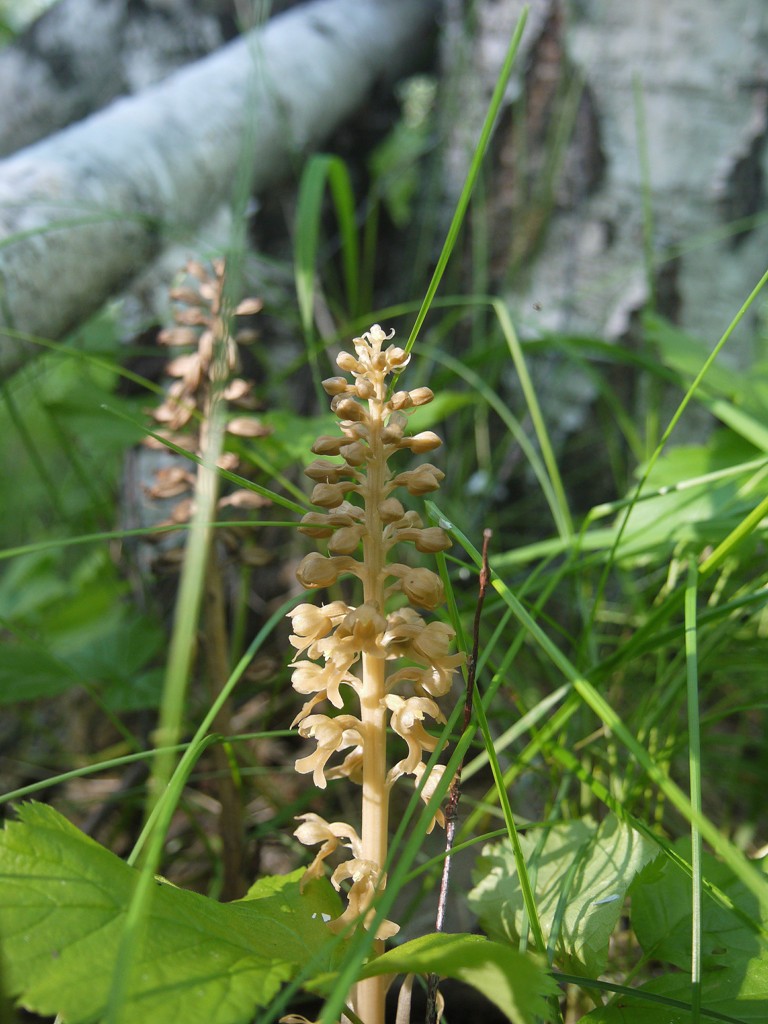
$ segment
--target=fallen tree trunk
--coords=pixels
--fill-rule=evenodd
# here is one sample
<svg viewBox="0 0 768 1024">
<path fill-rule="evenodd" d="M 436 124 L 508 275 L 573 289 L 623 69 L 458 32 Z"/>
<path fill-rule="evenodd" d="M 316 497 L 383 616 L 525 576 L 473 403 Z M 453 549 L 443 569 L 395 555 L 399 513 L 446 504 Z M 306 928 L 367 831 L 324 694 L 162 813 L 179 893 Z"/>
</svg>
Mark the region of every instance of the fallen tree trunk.
<svg viewBox="0 0 768 1024">
<path fill-rule="evenodd" d="M 129 5 L 123 0 L 59 0 L 0 52 L 0 94 L 4 100 L 0 125 L 0 156 L 10 154 L 108 105 L 118 96 L 136 93 L 185 65 L 211 53 L 237 34 L 234 30 L 224 35 L 224 25 L 227 12 L 233 22 L 231 0 L 218 0 L 214 6 L 207 0 L 173 0 L 169 3 Z"/>
<path fill-rule="evenodd" d="M 246 146 L 252 190 L 262 191 L 352 113 L 379 79 L 393 80 L 415 67 L 435 17 L 432 0 L 317 0 L 278 16 L 264 26 L 158 84 L 0 162 L 0 315 L 4 324 L 21 332 L 57 339 L 93 312 L 116 290 L 160 252 L 166 239 L 177 240 L 231 197 Z M 0 372 L 10 372 L 25 360 L 31 345 L 6 337 L 0 351 Z"/>
<path fill-rule="evenodd" d="M 26 28 L 12 43 L 0 49 L 0 95 L 4 99 L 0 122 L 0 156 L 5 156 L 31 144 L 108 105 L 119 96 L 135 94 L 195 60 L 202 59 L 242 32 L 297 4 L 301 0 L 272 0 L 254 9 L 254 23 L 242 26 L 237 16 L 237 0 L 146 0 L 134 5 L 121 0 L 59 0 Z"/>
</svg>

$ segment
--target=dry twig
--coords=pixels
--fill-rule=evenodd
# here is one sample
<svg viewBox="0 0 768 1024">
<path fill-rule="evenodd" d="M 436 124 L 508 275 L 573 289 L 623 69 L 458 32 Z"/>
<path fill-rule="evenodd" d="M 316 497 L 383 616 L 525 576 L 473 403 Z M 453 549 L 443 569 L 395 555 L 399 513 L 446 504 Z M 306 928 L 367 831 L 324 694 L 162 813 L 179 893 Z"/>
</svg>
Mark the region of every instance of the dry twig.
<svg viewBox="0 0 768 1024">
<path fill-rule="evenodd" d="M 464 733 L 470 727 L 472 715 L 475 685 L 475 679 L 479 648 L 479 637 L 482 609 L 490 575 L 488 561 L 488 549 L 492 531 L 486 528 L 483 534 L 482 563 L 480 572 L 478 597 L 473 626 L 473 645 L 467 668 L 467 681 L 463 720 L 463 729 Z M 446 851 L 439 894 L 435 928 L 437 932 L 443 931 L 448 894 L 452 854 L 461 788 L 462 761 L 458 767 L 451 786 L 445 812 L 446 832 Z M 438 994 L 439 976 L 431 973 L 428 979 L 427 1001 L 425 1019 L 425 1024 L 437 1024 L 438 1016 Z"/>
</svg>

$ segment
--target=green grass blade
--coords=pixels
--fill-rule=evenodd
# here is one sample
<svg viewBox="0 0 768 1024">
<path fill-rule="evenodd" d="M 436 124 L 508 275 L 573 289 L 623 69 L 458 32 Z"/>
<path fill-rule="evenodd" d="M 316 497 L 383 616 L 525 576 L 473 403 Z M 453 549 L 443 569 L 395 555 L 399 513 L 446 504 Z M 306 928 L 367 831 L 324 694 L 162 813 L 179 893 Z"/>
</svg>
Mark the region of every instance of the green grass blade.
<svg viewBox="0 0 768 1024">
<path fill-rule="evenodd" d="M 650 992 L 642 991 L 613 982 L 594 979 L 588 979 L 581 976 L 564 973 L 558 973 L 557 977 L 562 983 L 576 985 L 580 988 L 622 996 L 641 998 L 649 1004 L 665 1007 L 671 1011 L 678 1011 L 688 1012 L 692 1009 L 691 1004 L 669 997 Z M 723 1013 L 702 1008 L 701 1013 L 702 1018 L 724 1024 L 745 1024 L 742 1020 Z M 676 1012 L 674 1016 L 670 1016 L 670 1020 L 680 1019 Z"/>
<path fill-rule="evenodd" d="M 489 728 L 482 700 L 477 702 L 477 714 L 497 792 L 512 849 L 528 920 L 536 950 L 544 955 L 547 950 L 547 945 L 540 922 L 534 894 L 516 826 L 503 776 Z"/>
<path fill-rule="evenodd" d="M 17 434 L 30 462 L 40 480 L 43 484 L 52 508 L 55 512 L 59 521 L 63 521 L 67 518 L 59 496 L 59 490 L 49 471 L 45 457 L 38 449 L 37 443 L 28 429 L 17 403 L 16 398 L 8 381 L 0 381 L 0 392 L 8 412 L 10 422 Z"/>
<path fill-rule="evenodd" d="M 293 596 L 282 604 L 269 618 L 249 646 L 198 727 L 191 741 L 181 748 L 184 752 L 165 791 L 153 809 L 128 859 L 129 864 L 136 863 L 143 848 L 153 833 L 164 835 L 165 829 L 158 823 L 162 821 L 169 822 L 191 771 L 205 748 L 216 737 L 209 733 L 217 715 L 228 699 L 248 666 L 267 638 L 295 605 L 305 598 L 303 594 Z"/>
<path fill-rule="evenodd" d="M 218 478 L 227 480 L 244 489 L 253 491 L 268 499 L 272 503 L 277 504 L 297 514 L 302 515 L 308 510 L 309 504 L 303 507 L 275 492 L 256 483 L 229 471 L 218 468 L 217 473 Z M 138 420 L 104 403 L 103 408 L 107 410 L 120 419 L 140 427 L 144 434 L 153 438 L 169 450 L 202 468 L 205 464 L 204 459 L 198 456 L 163 436 L 149 429 Z M 302 493 L 296 488 L 291 488 L 297 495 Z"/>
<path fill-rule="evenodd" d="M 742 521 L 715 549 L 702 563 L 699 569 L 699 573 L 702 578 L 709 576 L 733 551 L 741 542 L 758 528 L 768 512 L 768 497 L 765 497 Z"/>
<path fill-rule="evenodd" d="M 553 511 L 558 532 L 561 537 L 571 537 L 574 531 L 565 491 L 533 383 L 528 372 L 521 345 L 506 306 L 497 299 L 492 299 L 491 304 L 509 349 L 527 405 L 545 464 L 549 475 L 550 484 L 556 500 Z"/>
<path fill-rule="evenodd" d="M 571 684 L 575 692 L 600 720 L 623 744 L 651 780 L 685 819 L 699 829 L 702 836 L 760 902 L 761 907 L 768 908 L 768 881 L 733 843 L 712 824 L 707 817 L 693 807 L 688 797 L 638 741 L 632 731 L 590 681 L 550 639 L 492 567 L 492 582 L 495 589 L 513 612 L 518 621 L 555 666 Z M 453 532 L 479 569 L 482 563 L 479 551 L 458 531 Z"/>
<path fill-rule="evenodd" d="M 528 13 L 527 5 L 521 13 L 507 51 L 472 158 L 466 180 L 463 187 L 435 269 L 405 347 L 405 352 L 411 352 L 437 291 L 457 240 L 488 145 L 496 118 L 499 112 L 520 44 Z"/>
<path fill-rule="evenodd" d="M 297 207 L 295 249 L 295 282 L 302 326 L 307 336 L 312 335 L 315 282 L 319 245 L 323 198 L 326 186 L 330 189 L 338 222 L 349 316 L 354 317 L 363 311 L 358 309 L 359 279 L 359 248 L 353 188 L 346 165 L 340 157 L 323 154 L 311 157 L 304 170 L 300 185 Z"/>
<path fill-rule="evenodd" d="M 226 404 L 223 394 L 223 383 L 219 380 L 211 389 L 204 444 L 195 487 L 195 508 L 181 572 L 158 724 L 155 737 L 159 746 L 174 747 L 181 738 L 186 695 L 196 644 L 196 634 L 203 594 L 212 533 L 209 524 L 214 518 L 219 488 L 218 462 L 223 449 L 226 426 Z M 174 804 L 152 835 L 127 914 L 105 1016 L 106 1024 L 116 1024 L 123 1009 L 138 946 L 147 923 L 147 915 L 155 875 L 159 866 Z M 227 274 L 224 282 L 220 314 L 229 333 L 241 281 L 247 219 L 245 214 L 249 198 L 255 147 L 255 121 L 249 119 L 243 140 L 232 190 L 232 230 L 227 253 Z M 156 756 L 148 792 L 147 811 L 150 818 L 170 788 L 178 769 L 173 752 Z M 216 344 L 223 347 L 225 339 L 223 335 Z M 249 92 L 255 80 L 249 77 Z"/>
<path fill-rule="evenodd" d="M 622 518 L 609 558 L 606 562 L 598 590 L 598 596 L 604 592 L 610 570 L 615 562 L 617 552 L 636 502 L 642 492 L 653 469 L 673 432 L 710 369 L 735 330 L 768 281 L 768 270 L 766 270 L 726 329 L 705 361 L 672 416 L 635 489 L 634 495 Z M 595 609 L 600 601 L 595 600 Z"/>
<path fill-rule="evenodd" d="M 191 530 L 190 523 L 179 523 L 100 532 L 65 538 L 56 538 L 18 546 L 0 551 L 0 561 L 9 559 L 37 552 L 131 538 L 153 537 L 168 533 Z M 270 527 L 298 528 L 300 524 L 293 520 L 288 521 L 274 520 L 228 520 L 224 521 L 211 521 L 208 525 L 211 530 L 239 527 L 251 528 Z"/>
<path fill-rule="evenodd" d="M 107 370 L 121 378 L 161 398 L 165 395 L 163 386 L 102 356 L 77 348 L 71 347 L 64 342 L 59 342 L 3 325 L 1 335 L 32 345 L 38 346 L 56 357 L 76 359 L 88 365 Z M 28 371 L 25 366 L 13 378 L 18 379 Z"/>
<path fill-rule="evenodd" d="M 638 742 L 628 727 L 600 693 L 584 677 L 574 680 L 574 687 L 584 701 L 600 719 L 621 741 L 644 770 L 650 779 L 664 794 L 669 801 L 690 823 L 698 828 L 702 836 L 728 865 L 742 882 L 757 898 L 764 909 L 768 909 L 768 881 L 742 853 L 700 812 L 696 810 L 683 792 Z"/>
<path fill-rule="evenodd" d="M 339 227 L 348 311 L 350 318 L 358 313 L 359 291 L 359 247 L 353 190 L 346 165 L 340 157 L 321 154 L 312 156 L 307 163 L 300 182 L 296 213 L 294 251 L 294 275 L 300 318 L 313 377 L 319 401 L 325 397 L 321 387 L 321 380 L 314 326 L 314 310 L 323 203 L 326 187 L 330 188 Z"/>
<path fill-rule="evenodd" d="M 535 727 L 541 719 L 550 714 L 553 708 L 565 698 L 571 690 L 569 684 L 564 684 L 542 699 L 501 734 L 494 742 L 494 750 L 503 750 L 512 745 L 516 740 Z M 488 751 L 484 750 L 473 758 L 462 772 L 462 779 L 469 779 L 489 763 Z"/>
<path fill-rule="evenodd" d="M 283 603 L 273 614 L 256 636 L 202 721 L 168 781 L 168 784 L 154 805 L 143 830 L 127 862 L 133 864 L 147 845 L 131 903 L 128 908 L 116 966 L 115 976 L 105 1021 L 116 1020 L 123 998 L 124 987 L 128 981 L 152 894 L 154 878 L 161 861 L 163 846 L 170 822 L 189 774 L 205 748 L 217 739 L 210 731 L 217 714 L 230 695 L 250 662 L 266 639 L 291 608 L 302 599 L 304 595 L 298 595 Z"/>
<path fill-rule="evenodd" d="M 185 698 L 196 646 L 196 636 L 211 538 L 210 523 L 214 517 L 218 493 L 218 475 L 217 464 L 223 447 L 224 429 L 224 410 L 220 402 L 213 401 L 207 434 L 209 442 L 203 455 L 195 487 L 195 511 L 191 524 L 182 567 L 157 731 L 156 735 L 158 744 L 164 747 L 172 747 L 179 742 L 182 725 Z M 160 757 L 155 761 L 149 799 L 155 799 L 167 787 L 173 768 L 170 757 Z"/>
<path fill-rule="evenodd" d="M 429 357 L 452 371 L 472 388 L 498 416 L 501 421 L 517 441 L 525 455 L 549 506 L 556 524 L 560 524 L 562 519 L 561 512 L 562 505 L 558 491 L 547 472 L 547 467 L 528 437 L 519 421 L 512 413 L 502 398 L 483 380 L 482 376 L 463 364 L 460 360 L 444 352 L 432 351 Z M 571 534 L 559 532 L 565 538 Z"/>
<path fill-rule="evenodd" d="M 689 750 L 690 798 L 692 807 L 698 815 L 702 815 L 702 793 L 701 746 L 698 689 L 697 597 L 697 569 L 695 560 L 690 558 L 688 579 L 685 594 L 685 633 Z M 691 950 L 692 1024 L 698 1024 L 701 1010 L 702 898 L 702 840 L 700 831 L 693 821 L 691 827 L 692 857 L 692 946 Z"/>
<path fill-rule="evenodd" d="M 136 762 L 148 760 L 168 752 L 161 748 L 157 747 L 150 749 L 106 759 L 53 775 L 46 779 L 0 794 L 0 804 L 21 800 L 45 789 L 66 784 L 69 780 L 85 777 L 105 771 L 110 771 Z M 295 736 L 290 730 L 271 730 L 262 733 L 258 732 L 224 737 L 215 736 L 216 740 L 231 743 L 240 740 L 274 739 Z M 191 742 L 178 745 L 169 752 L 173 754 L 183 754 L 193 744 Z M 205 739 L 200 739 L 201 745 Z"/>
<path fill-rule="evenodd" d="M 190 676 L 211 533 L 208 524 L 212 520 L 217 498 L 217 464 L 222 448 L 224 430 L 222 401 L 213 401 L 207 444 L 195 487 L 196 510 L 192 522 L 180 580 L 156 736 L 158 745 L 165 751 L 155 759 L 150 781 L 148 810 L 150 819 L 159 799 L 167 792 L 174 770 L 172 750 L 176 747 L 180 738 L 188 680 Z M 136 885 L 135 893 L 127 912 L 105 1016 L 107 1024 L 117 1024 L 129 988 L 131 972 L 146 922 L 154 877 L 161 861 L 165 830 L 156 829 Z"/>
</svg>

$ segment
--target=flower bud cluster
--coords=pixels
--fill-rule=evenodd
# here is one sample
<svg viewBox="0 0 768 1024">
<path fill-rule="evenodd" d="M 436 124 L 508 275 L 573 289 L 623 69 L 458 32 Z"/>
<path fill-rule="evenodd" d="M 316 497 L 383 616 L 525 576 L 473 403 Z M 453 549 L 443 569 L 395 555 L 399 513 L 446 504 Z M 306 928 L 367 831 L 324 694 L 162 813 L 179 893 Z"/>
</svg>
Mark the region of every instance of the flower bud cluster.
<svg viewBox="0 0 768 1024">
<path fill-rule="evenodd" d="M 389 466 L 396 452 L 429 453 L 442 443 L 433 431 L 406 434 L 409 411 L 433 400 L 429 387 L 387 395 L 387 378 L 405 368 L 410 358 L 400 347 L 384 345 L 391 338 L 377 324 L 354 342 L 355 353 L 341 352 L 337 366 L 353 378 L 331 377 L 322 384 L 340 421 L 340 435 L 321 436 L 311 450 L 319 457 L 305 470 L 314 484 L 311 501 L 322 510 L 305 514 L 300 529 L 308 535 L 326 542 L 328 555 L 313 551 L 302 560 L 296 575 L 305 588 L 328 588 L 343 576 L 355 576 L 362 585 L 362 602 L 355 607 L 339 599 L 321 606 L 301 604 L 292 611 L 293 687 L 308 698 L 294 721 L 302 737 L 316 741 L 314 751 L 296 761 L 297 772 L 312 774 L 315 785 L 324 790 L 328 779 L 345 777 L 363 786 L 362 836 L 346 823 L 328 823 L 315 814 L 304 815 L 296 834 L 302 843 L 321 846 L 307 876 L 319 874 L 324 859 L 341 846 L 352 856 L 332 872 L 334 886 L 351 879 L 347 910 L 340 920 L 371 919 L 367 907 L 382 885 L 389 789 L 398 778 L 409 775 L 419 787 L 436 740 L 425 726 L 445 721 L 437 700 L 449 692 L 454 672 L 464 657 L 451 651 L 455 631 L 440 621 L 426 621 L 420 610 L 435 610 L 445 599 L 438 574 L 397 559 L 395 547 L 410 542 L 421 553 L 445 551 L 452 542 L 441 527 L 425 527 L 419 514 L 407 510 L 393 492 L 401 488 L 418 497 L 437 489 L 445 474 L 430 462 L 399 473 Z M 386 756 L 387 728 L 403 742 L 403 755 L 391 765 Z M 427 802 L 440 781 L 444 767 L 436 766 L 422 787 L 422 796 Z M 386 921 L 376 934 L 379 939 L 392 935 L 397 927 Z M 325 701 L 338 711 L 333 716 L 317 710 Z M 359 703 L 360 717 L 347 710 Z M 434 819 L 443 824 L 440 811 Z"/>
<path fill-rule="evenodd" d="M 222 397 L 238 411 L 227 419 L 228 434 L 246 437 L 262 436 L 269 431 L 250 413 L 256 406 L 252 383 L 240 376 L 240 346 L 254 341 L 255 335 L 243 319 L 259 312 L 263 306 L 259 299 L 247 298 L 236 307 L 232 324 L 224 306 L 225 260 L 217 259 L 208 267 L 193 259 L 187 263 L 183 283 L 171 289 L 170 297 L 174 304 L 174 326 L 160 331 L 158 341 L 174 351 L 164 370 L 171 380 L 162 404 L 151 412 L 159 427 L 156 437 L 149 437 L 144 443 L 149 447 L 164 448 L 164 439 L 200 455 L 213 390 L 219 387 Z M 158 470 L 148 496 L 154 499 L 167 499 L 191 495 L 195 485 L 195 475 L 184 461 L 172 460 L 170 465 Z M 253 491 L 243 489 L 228 494 L 219 500 L 219 507 L 256 508 L 266 503 Z M 190 497 L 174 505 L 170 522 L 184 522 L 191 518 L 194 508 Z M 220 456 L 219 468 L 232 472 L 239 470 L 239 460 L 233 452 L 227 451 Z"/>
<path fill-rule="evenodd" d="M 225 261 L 217 258 L 209 268 L 192 259 L 186 264 L 186 283 L 171 289 L 170 296 L 174 303 L 174 326 L 160 331 L 158 339 L 162 345 L 188 350 L 169 360 L 166 372 L 173 379 L 164 402 L 152 415 L 169 431 L 178 431 L 188 425 L 196 412 L 202 412 L 205 392 L 211 383 L 217 382 L 225 387 L 224 398 L 241 409 L 253 409 L 252 383 L 237 376 L 240 369 L 239 345 L 252 341 L 255 336 L 252 331 L 242 329 L 242 321 L 238 321 L 234 336 L 224 306 Z M 235 317 L 256 314 L 263 305 L 259 299 L 247 298 L 234 311 Z M 230 432 L 252 434 L 249 417 L 241 417 L 242 430 L 238 431 L 237 421 L 229 424 Z"/>
</svg>

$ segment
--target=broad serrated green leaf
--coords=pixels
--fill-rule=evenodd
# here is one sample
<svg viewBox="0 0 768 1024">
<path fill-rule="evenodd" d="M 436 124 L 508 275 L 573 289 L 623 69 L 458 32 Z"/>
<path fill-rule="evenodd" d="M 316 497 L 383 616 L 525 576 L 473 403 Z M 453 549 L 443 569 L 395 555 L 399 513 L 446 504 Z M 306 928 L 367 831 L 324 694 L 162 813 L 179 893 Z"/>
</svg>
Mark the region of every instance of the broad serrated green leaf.
<svg viewBox="0 0 768 1024">
<path fill-rule="evenodd" d="M 521 837 L 521 843 L 535 889 L 536 902 L 542 927 L 558 968 L 582 975 L 598 976 L 606 967 L 609 940 L 622 911 L 625 893 L 637 872 L 656 852 L 656 847 L 640 834 L 611 816 L 598 826 L 588 818 L 552 826 L 542 849 L 537 853 L 538 833 Z M 519 943 L 523 922 L 524 906 L 510 842 L 506 841 L 485 847 L 474 871 L 475 888 L 469 894 L 469 901 L 490 938 Z"/>
<path fill-rule="evenodd" d="M 703 974 L 700 1019 L 703 1024 L 708 1021 L 729 1022 L 733 1024 L 763 1024 L 768 1018 L 768 961 L 765 957 L 743 962 L 738 969 L 716 970 Z M 633 995 L 620 995 L 611 1005 L 597 1008 L 581 1019 L 589 1024 L 694 1024 L 692 1012 L 674 1004 L 678 1003 L 691 1004 L 691 979 L 682 973 L 668 973 L 644 985 Z M 666 1001 L 650 1002 L 649 997 Z"/>
<path fill-rule="evenodd" d="M 234 1024 L 251 1020 L 255 1010 L 273 998 L 282 984 L 312 963 L 319 972 L 331 969 L 338 944 L 323 922 L 339 913 L 339 900 L 328 882 L 314 883 L 300 894 L 300 871 L 280 878 L 260 880 L 243 900 L 225 904 L 157 881 L 120 1022 L 155 1024 Z M 138 872 L 79 831 L 53 809 L 41 804 L 25 804 L 19 811 L 19 822 L 9 822 L 0 836 L 0 934 L 3 944 L 4 984 L 23 1006 L 41 1014 L 59 1013 L 71 1024 L 101 1019 L 109 992 L 123 923 Z"/>
<path fill-rule="evenodd" d="M 547 999 L 558 994 L 558 987 L 544 965 L 532 957 L 523 955 L 479 935 L 435 933 L 417 938 L 385 953 L 368 964 L 361 972 L 363 977 L 394 973 L 436 974 L 465 982 L 484 994 L 515 1024 L 530 1024 L 535 1020 L 550 1021 L 551 1017 Z"/>
<path fill-rule="evenodd" d="M 632 923 L 639 942 L 647 955 L 668 962 L 688 972 L 691 967 L 692 899 L 691 879 L 667 857 L 659 856 L 639 873 L 632 887 Z M 748 960 L 766 955 L 758 934 L 759 925 L 768 926 L 768 921 L 761 913 L 758 901 L 726 865 L 708 854 L 703 854 L 703 877 L 728 898 L 739 911 L 755 924 L 752 928 L 743 917 L 705 895 L 702 902 L 701 943 L 702 963 L 704 970 L 718 967 L 741 968 Z M 690 839 L 681 839 L 674 846 L 686 860 L 690 861 Z"/>
</svg>

